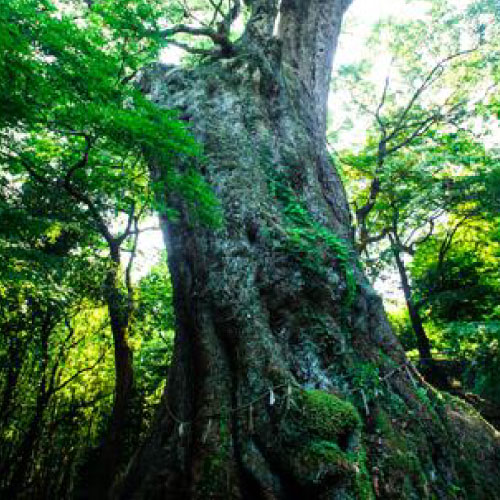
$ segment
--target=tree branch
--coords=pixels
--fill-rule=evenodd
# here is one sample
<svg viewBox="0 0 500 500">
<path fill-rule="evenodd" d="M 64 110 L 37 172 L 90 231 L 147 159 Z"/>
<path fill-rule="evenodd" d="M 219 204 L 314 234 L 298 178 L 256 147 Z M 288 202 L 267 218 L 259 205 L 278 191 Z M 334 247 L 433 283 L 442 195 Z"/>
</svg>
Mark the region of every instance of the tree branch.
<svg viewBox="0 0 500 500">
<path fill-rule="evenodd" d="M 393 130 L 387 140 L 392 140 L 398 133 L 401 129 L 401 127 L 409 113 L 422 94 L 439 78 L 444 70 L 447 63 L 462 56 L 475 52 L 480 47 L 475 47 L 475 48 L 462 51 L 455 53 L 444 58 L 435 65 L 428 74 L 422 83 L 410 99 L 400 116 Z"/>
<path fill-rule="evenodd" d="M 75 173 L 78 170 L 85 167 L 88 163 L 90 151 L 92 146 L 92 140 L 89 135 L 84 133 L 83 136 L 85 140 L 85 148 L 83 152 L 82 158 L 71 167 L 67 170 L 63 183 L 69 183 L 72 177 Z M 81 133 L 77 135 L 82 135 Z"/>
<path fill-rule="evenodd" d="M 165 29 L 160 32 L 160 36 L 167 39 L 168 42 L 185 50 L 194 54 L 210 56 L 225 56 L 232 55 L 235 51 L 234 46 L 229 39 L 230 26 L 224 21 L 218 24 L 218 29 L 216 30 L 209 26 L 197 27 L 181 24 Z M 187 34 L 193 36 L 199 36 L 208 37 L 216 45 L 220 47 L 220 50 L 206 49 L 193 47 L 188 44 L 169 38 L 177 34 Z"/>
<path fill-rule="evenodd" d="M 106 351 L 104 351 L 93 365 L 83 368 L 79 370 L 62 383 L 57 386 L 53 388 L 49 395 L 51 395 L 61 390 L 82 374 L 89 371 L 93 370 L 105 357 Z"/>
<path fill-rule="evenodd" d="M 409 247 L 410 250 L 410 255 L 414 255 L 415 252 L 414 247 L 420 245 L 424 243 L 430 239 L 434 233 L 435 225 L 434 219 L 432 218 L 427 221 L 429 224 L 429 230 L 425 236 L 424 236 L 412 243 L 409 243 L 409 242 L 408 238 L 405 243 L 408 249 Z"/>
<path fill-rule="evenodd" d="M 380 114 L 385 104 L 388 92 L 390 82 L 390 78 L 389 73 L 386 77 L 384 86 L 382 96 L 377 109 L 375 113 L 375 117 L 383 134 L 384 138 L 386 137 L 386 129 L 385 125 L 382 120 Z"/>
<path fill-rule="evenodd" d="M 131 235 L 132 227 L 135 217 L 136 204 L 133 200 L 130 205 L 128 214 L 127 223 L 126 227 L 124 231 L 120 236 L 115 238 L 115 243 L 119 246 L 124 242 L 127 237 Z"/>
<path fill-rule="evenodd" d="M 373 236 L 369 236 L 365 226 L 365 230 L 361 237 L 357 247 L 360 254 L 365 251 L 366 251 L 368 246 L 374 243 L 380 242 L 388 235 L 389 231 L 386 227 L 377 235 Z"/>
<path fill-rule="evenodd" d="M 219 15 L 223 18 L 224 17 L 221 11 L 222 5 L 224 0 L 219 0 L 218 4 L 213 0 L 208 0 L 211 6 L 213 7 L 214 11 L 212 18 L 212 19 L 208 25 L 213 26 L 217 19 Z"/>
<path fill-rule="evenodd" d="M 178 47 L 185 51 L 195 55 L 210 56 L 216 57 L 220 55 L 220 51 L 218 50 L 212 49 L 198 48 L 190 46 L 187 44 L 173 40 L 169 40 L 168 43 Z"/>
</svg>

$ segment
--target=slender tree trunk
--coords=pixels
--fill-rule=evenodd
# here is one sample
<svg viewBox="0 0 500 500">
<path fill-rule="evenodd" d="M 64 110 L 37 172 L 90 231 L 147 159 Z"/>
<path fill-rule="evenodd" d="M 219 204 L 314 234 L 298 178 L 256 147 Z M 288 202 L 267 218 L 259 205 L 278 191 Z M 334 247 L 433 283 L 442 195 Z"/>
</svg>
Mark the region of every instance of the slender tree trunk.
<svg viewBox="0 0 500 500">
<path fill-rule="evenodd" d="M 403 260 L 401 252 L 398 249 L 396 242 L 391 238 L 392 247 L 408 311 L 412 328 L 415 334 L 417 342 L 417 347 L 419 354 L 419 369 L 427 381 L 436 387 L 445 390 L 451 390 L 446 372 L 443 368 L 432 356 L 430 341 L 426 333 L 420 313 L 413 300 L 412 292 L 406 267 Z"/>
<path fill-rule="evenodd" d="M 127 294 L 122 290 L 119 273 L 121 261 L 120 252 L 118 245 L 110 245 L 110 251 L 112 266 L 108 272 L 105 285 L 106 297 L 114 347 L 115 375 L 115 385 L 113 409 L 109 425 L 101 445 L 96 451 L 96 456 L 92 455 L 83 474 L 85 483 L 80 489 L 79 495 L 87 499 L 105 498 L 110 487 L 125 458 L 130 430 L 134 390 L 133 363 L 133 354 L 128 342 L 128 334 L 132 312 Z"/>
<path fill-rule="evenodd" d="M 14 466 L 8 489 L 5 494 L 5 498 L 17 498 L 17 496 L 26 491 L 26 482 L 30 469 L 33 465 L 33 462 L 36 458 L 36 448 L 41 434 L 45 411 L 48 405 L 50 397 L 45 393 L 39 395 L 34 415 L 31 420 L 20 446 L 16 451 L 16 455 L 14 458 Z"/>
<path fill-rule="evenodd" d="M 6 498 L 16 498 L 24 491 L 26 491 L 26 483 L 30 470 L 36 458 L 36 449 L 42 430 L 43 419 L 51 397 L 50 386 L 47 381 L 49 362 L 49 338 L 55 324 L 50 311 L 46 311 L 40 333 L 40 367 L 39 371 L 40 375 L 39 386 L 36 398 L 36 403 L 34 413 L 28 425 L 20 444 L 12 458 L 10 478 L 7 487 L 4 492 Z M 5 474 L 8 468 L 2 468 Z"/>
<path fill-rule="evenodd" d="M 23 342 L 12 336 L 9 346 L 7 360 L 8 366 L 1 398 L 0 407 L 0 429 L 3 429 L 6 424 L 7 426 L 12 409 L 12 405 L 22 365 L 22 358 L 25 351 Z M 10 332 L 11 336 L 14 332 Z"/>
<path fill-rule="evenodd" d="M 143 78 L 144 89 L 159 106 L 179 108 L 191 120 L 193 131 L 204 147 L 206 161 L 199 168 L 220 198 L 225 218 L 224 229 L 210 230 L 195 226 L 183 202 L 170 195 L 168 201 L 180 210 L 181 220 L 177 225 L 163 221 L 173 284 L 177 325 L 174 355 L 166 393 L 149 440 L 139 451 L 112 495 L 122 499 L 310 499 L 495 498 L 500 488 L 499 441 L 493 430 L 454 401 L 438 397 L 407 361 L 386 320 L 381 302 L 356 266 L 354 253 L 345 250 L 351 245 L 350 217 L 343 188 L 325 150 L 326 106 L 332 60 L 346 2 L 338 0 L 247 1 L 253 11 L 243 41 L 231 59 L 208 62 L 194 69 L 154 68 Z"/>
<path fill-rule="evenodd" d="M 106 286 L 107 292 L 107 300 L 114 346 L 115 374 L 115 398 L 108 440 L 112 443 L 118 454 L 120 445 L 124 440 L 124 432 L 126 428 L 131 405 L 131 401 L 133 393 L 133 354 L 128 342 L 128 333 L 130 325 L 131 313 L 126 294 L 121 291 L 118 277 L 120 260 L 119 256 L 114 259 L 114 267 L 108 274 Z"/>
<path fill-rule="evenodd" d="M 416 336 L 419 355 L 422 364 L 432 364 L 432 354 L 429 340 L 424 328 L 421 316 L 413 301 L 411 287 L 409 281 L 407 270 L 401 255 L 401 253 L 393 244 L 393 253 L 398 271 L 412 327 Z"/>
</svg>

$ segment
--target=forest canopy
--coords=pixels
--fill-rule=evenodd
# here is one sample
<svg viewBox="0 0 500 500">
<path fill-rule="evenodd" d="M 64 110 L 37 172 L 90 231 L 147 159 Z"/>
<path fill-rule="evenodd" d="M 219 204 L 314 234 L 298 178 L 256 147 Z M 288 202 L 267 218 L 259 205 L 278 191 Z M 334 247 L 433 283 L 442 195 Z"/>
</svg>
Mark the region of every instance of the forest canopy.
<svg viewBox="0 0 500 500">
<path fill-rule="evenodd" d="M 444 422 L 436 401 L 453 401 L 453 409 L 488 421 L 477 440 L 500 428 L 500 9 L 494 0 L 425 0 L 421 16 L 381 19 L 373 25 L 357 61 L 328 68 L 336 48 L 323 43 L 323 25 L 307 10 L 312 29 L 299 30 L 295 2 L 171 0 L 0 0 L 0 496 L 7 498 L 64 499 L 131 498 L 123 494 L 143 455 L 165 418 L 169 419 L 169 448 L 182 450 L 173 461 L 186 460 L 183 438 L 196 447 L 185 496 L 173 496 L 177 481 L 165 498 L 243 498 L 237 490 L 268 492 L 270 498 L 291 498 L 294 487 L 316 499 L 340 491 L 338 498 L 491 498 L 493 480 L 482 483 L 450 450 L 452 466 L 442 465 L 422 443 L 427 432 L 439 444 L 442 433 L 422 427 L 412 436 L 414 420 Z M 148 250 L 149 235 L 162 229 L 167 248 L 158 259 Z M 324 32 L 338 37 L 342 13 L 350 2 L 334 0 L 335 23 Z M 354 13 L 340 36 L 340 53 L 356 28 Z M 371 285 L 382 293 L 396 343 Z M 397 455 L 402 457 L 393 483 L 388 474 Z M 259 433 L 267 429 L 251 446 L 240 437 Z M 326 122 L 326 99 L 336 104 Z M 379 441 L 397 452 L 375 450 Z M 268 404 L 264 418 L 256 415 L 261 404 Z M 315 59 L 305 49 L 317 43 Z M 399 0 L 403 11 L 416 2 Z M 284 27 L 275 20 L 279 7 Z M 394 485 L 401 479 L 405 495 Z M 147 489 L 134 498 L 149 498 Z M 358 339 L 370 337 L 371 348 Z"/>
</svg>

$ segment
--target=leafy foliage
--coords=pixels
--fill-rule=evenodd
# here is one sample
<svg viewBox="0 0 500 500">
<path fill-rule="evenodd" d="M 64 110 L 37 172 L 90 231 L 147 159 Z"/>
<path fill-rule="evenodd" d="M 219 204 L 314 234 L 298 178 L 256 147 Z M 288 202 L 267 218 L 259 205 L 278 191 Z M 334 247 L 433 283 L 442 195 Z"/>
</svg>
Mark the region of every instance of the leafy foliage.
<svg viewBox="0 0 500 500">
<path fill-rule="evenodd" d="M 429 0 L 424 17 L 401 22 L 381 21 L 369 38 L 370 52 L 375 45 L 390 60 L 385 79 L 373 72 L 388 62 L 375 59 L 339 69 L 335 86 L 339 96 L 347 94 L 348 122 L 337 135 L 341 136 L 356 122 L 369 127 L 361 143 L 338 153 L 353 209 L 358 248 L 374 282 L 396 267 L 407 307 L 392 316 L 393 324 L 408 351 L 418 347 L 420 358 L 434 356 L 469 362 L 468 372 L 486 382 L 482 385 L 462 377 L 463 386 L 483 391 L 493 398 L 491 373 L 496 370 L 498 295 L 498 137 L 491 133 L 498 125 L 498 23 L 498 8 L 488 1 L 474 1 L 460 9 L 445 0 Z"/>
<path fill-rule="evenodd" d="M 179 14 L 168 2 L 135 0 L 64 1 L 0 0 L 0 166 L 0 252 L 0 314 L 2 334 L 0 341 L 0 495 L 32 495 L 43 490 L 52 498 L 66 497 L 74 482 L 76 469 L 88 459 L 88 450 L 101 444 L 113 422 L 119 385 L 115 367 L 120 342 L 133 352 L 137 381 L 127 436 L 121 436 L 131 452 L 130 444 L 144 433 L 160 394 L 171 352 L 172 322 L 171 290 L 165 266 L 155 271 L 135 290 L 132 271 L 142 221 L 156 209 L 173 218 L 176 212 L 158 203 L 159 192 L 177 192 L 192 209 L 193 221 L 215 225 L 221 223 L 217 200 L 196 169 L 202 160 L 200 149 L 175 111 L 161 110 L 143 97 L 136 83 L 142 67 L 157 59 L 166 42 L 162 32 L 168 19 Z M 156 164 L 154 181 L 150 176 L 149 163 Z M 156 308 L 163 307 L 166 315 L 163 319 Z"/>
</svg>

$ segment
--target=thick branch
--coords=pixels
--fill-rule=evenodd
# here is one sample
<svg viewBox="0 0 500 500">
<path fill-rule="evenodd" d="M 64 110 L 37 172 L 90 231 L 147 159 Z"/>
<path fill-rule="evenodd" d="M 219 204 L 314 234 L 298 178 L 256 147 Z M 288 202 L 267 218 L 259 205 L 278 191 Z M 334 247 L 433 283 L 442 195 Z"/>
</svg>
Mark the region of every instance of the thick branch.
<svg viewBox="0 0 500 500">
<path fill-rule="evenodd" d="M 92 139 L 88 134 L 84 134 L 83 136 L 85 140 L 85 147 L 81 159 L 68 169 L 65 176 L 64 182 L 70 182 L 72 177 L 76 172 L 78 170 L 85 167 L 88 163 L 90 151 L 92 146 Z"/>
<path fill-rule="evenodd" d="M 245 0 L 245 4 L 251 9 L 251 15 L 246 28 L 246 35 L 253 39 L 265 42 L 273 36 L 273 32 L 278 13 L 278 0 Z"/>
<path fill-rule="evenodd" d="M 195 36 L 203 36 L 207 37 L 211 39 L 216 43 L 218 36 L 217 32 L 213 29 L 209 27 L 195 27 L 183 24 L 180 24 L 164 30 L 160 32 L 160 37 L 167 38 L 173 36 L 177 34 L 187 34 Z"/>
<path fill-rule="evenodd" d="M 227 16 L 217 25 L 217 29 L 207 26 L 197 27 L 181 24 L 171 27 L 160 32 L 160 36 L 168 39 L 169 43 L 179 47 L 191 53 L 201 55 L 214 56 L 218 55 L 223 56 L 228 56 L 234 54 L 234 46 L 229 38 L 231 25 L 235 18 L 232 16 L 237 16 L 238 10 L 234 11 L 231 9 Z M 216 46 L 220 47 L 220 50 L 197 48 L 170 38 L 178 34 L 187 34 L 193 36 L 197 36 L 208 37 Z M 218 7 L 214 6 L 215 10 L 214 20 L 219 11 Z"/>
<path fill-rule="evenodd" d="M 136 204 L 133 200 L 130 205 L 129 210 L 127 217 L 127 224 L 125 229 L 123 233 L 119 237 L 115 238 L 116 244 L 119 246 L 131 235 L 133 230 L 132 227 L 135 220 Z"/>
<path fill-rule="evenodd" d="M 180 48 L 185 51 L 195 55 L 207 56 L 208 57 L 213 56 L 211 57 L 216 57 L 220 55 L 220 51 L 215 49 L 208 49 L 196 47 L 193 47 L 185 43 L 179 42 L 175 40 L 169 40 L 170 44 Z"/>
</svg>

